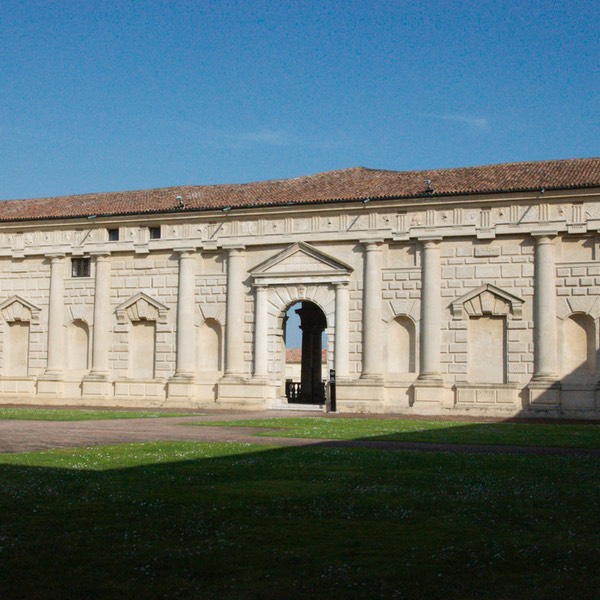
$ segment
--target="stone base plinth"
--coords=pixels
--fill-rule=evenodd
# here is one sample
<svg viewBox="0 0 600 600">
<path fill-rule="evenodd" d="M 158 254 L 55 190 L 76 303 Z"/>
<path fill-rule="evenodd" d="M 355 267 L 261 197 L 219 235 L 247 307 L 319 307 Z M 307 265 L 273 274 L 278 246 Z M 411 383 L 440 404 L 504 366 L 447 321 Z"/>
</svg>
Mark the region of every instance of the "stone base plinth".
<svg viewBox="0 0 600 600">
<path fill-rule="evenodd" d="M 413 392 L 413 385 L 414 381 L 387 381 L 385 387 L 385 399 L 384 412 L 389 413 L 405 413 L 410 410 L 412 404 Z"/>
<path fill-rule="evenodd" d="M 142 402 L 146 401 L 151 405 L 157 405 L 158 402 L 165 399 L 166 386 L 164 381 L 155 379 L 141 380 L 117 379 L 114 383 L 114 389 L 115 397 L 120 398 L 126 398 L 134 402 Z"/>
<path fill-rule="evenodd" d="M 519 407 L 519 399 L 518 390 L 516 386 L 504 384 L 461 384 L 455 385 L 456 408 L 492 408 L 496 407 L 504 409 L 510 409 L 517 410 Z"/>
<path fill-rule="evenodd" d="M 560 398 L 561 392 L 559 383 L 555 381 L 531 381 L 526 388 L 527 396 L 528 409 L 533 411 L 540 410 L 559 410 L 561 405 Z"/>
<path fill-rule="evenodd" d="M 65 397 L 64 381 L 54 376 L 49 376 L 45 375 L 38 378 L 37 387 L 37 395 L 43 397 Z"/>
<path fill-rule="evenodd" d="M 596 389 L 594 385 L 582 385 L 563 383 L 561 385 L 561 408 L 565 411 L 593 411 L 597 405 L 597 397 L 600 391 Z"/>
<path fill-rule="evenodd" d="M 104 378 L 99 378 L 85 377 L 82 382 L 82 397 L 110 398 L 113 394 L 113 386 L 112 382 Z"/>
<path fill-rule="evenodd" d="M 172 377 L 167 384 L 167 398 L 170 400 L 192 400 L 196 394 L 196 388 L 194 378 L 186 378 Z"/>
<path fill-rule="evenodd" d="M 383 413 L 384 389 L 381 380 L 358 379 L 353 381 L 338 381 L 336 384 L 336 408 L 338 412 L 369 413 Z"/>
<path fill-rule="evenodd" d="M 261 410 L 265 408 L 270 394 L 270 387 L 265 383 L 235 378 L 230 379 L 224 378 L 217 383 L 217 393 L 216 404 L 224 408 L 232 408 L 242 410 Z"/>
<path fill-rule="evenodd" d="M 0 396 L 7 396 L 34 397 L 36 393 L 36 386 L 34 378 L 22 377 L 0 377 Z"/>
<path fill-rule="evenodd" d="M 439 414 L 442 407 L 444 407 L 446 396 L 446 390 L 442 380 L 418 380 L 414 383 L 413 390 L 412 406 L 414 412 L 418 414 Z"/>
</svg>

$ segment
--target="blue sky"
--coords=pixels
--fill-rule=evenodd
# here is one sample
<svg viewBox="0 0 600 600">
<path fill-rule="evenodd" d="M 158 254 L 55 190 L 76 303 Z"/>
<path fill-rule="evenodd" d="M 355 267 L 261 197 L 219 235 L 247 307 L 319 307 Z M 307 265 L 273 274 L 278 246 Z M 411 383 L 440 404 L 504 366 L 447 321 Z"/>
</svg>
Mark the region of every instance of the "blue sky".
<svg viewBox="0 0 600 600">
<path fill-rule="evenodd" d="M 0 199 L 210 183 L 238 182 L 289 177 L 354 166 L 406 170 L 600 155 L 600 5 L 595 2 L 518 1 L 372 2 L 199 1 L 3 0 L 0 6 Z"/>
</svg>

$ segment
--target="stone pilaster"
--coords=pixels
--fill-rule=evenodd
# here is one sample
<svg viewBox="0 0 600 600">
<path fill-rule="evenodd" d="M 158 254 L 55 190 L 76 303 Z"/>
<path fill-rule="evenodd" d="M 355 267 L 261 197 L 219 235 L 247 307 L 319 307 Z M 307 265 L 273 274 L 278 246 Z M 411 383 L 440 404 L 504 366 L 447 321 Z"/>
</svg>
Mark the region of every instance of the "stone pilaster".
<svg viewBox="0 0 600 600">
<path fill-rule="evenodd" d="M 175 378 L 193 379 L 195 372 L 195 285 L 196 255 L 194 249 L 183 249 L 179 253 L 178 301 L 177 306 L 176 367 Z"/>
<path fill-rule="evenodd" d="M 109 361 L 110 325 L 111 318 L 110 305 L 111 278 L 110 273 L 111 267 L 108 253 L 96 255 L 95 266 L 95 286 L 92 355 L 92 366 L 90 377 L 101 379 L 106 379 L 109 375 L 108 359 Z"/>
<path fill-rule="evenodd" d="M 245 254 L 243 246 L 227 247 L 228 252 L 227 267 L 227 292 L 225 338 L 225 378 L 241 378 L 244 374 L 244 364 L 243 355 L 244 313 L 245 295 L 243 282 L 245 275 Z"/>
<path fill-rule="evenodd" d="M 64 361 L 65 341 L 64 318 L 64 281 L 65 255 L 61 253 L 45 255 L 50 259 L 50 276 L 48 320 L 47 357 L 47 367 L 44 374 L 38 378 L 38 395 L 43 396 L 51 396 L 62 397 L 64 390 Z"/>
<path fill-rule="evenodd" d="M 557 378 L 556 276 L 554 239 L 556 232 L 535 235 L 534 294 L 534 374 L 528 387 L 529 397 L 529 403 L 532 408 L 557 408 L 560 403 L 560 388 Z"/>
<path fill-rule="evenodd" d="M 47 255 L 51 261 L 48 319 L 48 337 L 47 360 L 47 367 L 45 375 L 49 377 L 62 378 L 64 371 L 64 344 L 65 340 L 64 321 L 64 278 L 65 258 L 64 254 Z"/>
<path fill-rule="evenodd" d="M 380 246 L 381 240 L 361 242 L 365 245 L 364 274 L 363 317 L 363 357 L 361 379 L 382 379 L 382 321 L 381 250 Z"/>
<path fill-rule="evenodd" d="M 342 379 L 347 378 L 349 374 L 349 367 L 348 363 L 349 353 L 349 286 L 346 282 L 336 284 L 335 309 L 335 336 L 334 359 L 334 366 L 336 373 L 336 379 Z"/>
<path fill-rule="evenodd" d="M 416 410 L 425 413 L 439 411 L 439 405 L 444 402 L 445 396 L 444 384 L 440 370 L 441 312 L 441 271 L 439 239 L 424 239 L 422 243 L 421 311 L 420 334 L 420 372 L 417 380 L 414 385 L 414 392 L 413 403 Z"/>
<path fill-rule="evenodd" d="M 168 383 L 168 395 L 170 399 L 180 400 L 185 399 L 189 400 L 195 396 L 194 382 L 195 378 L 195 287 L 196 257 L 195 248 L 187 248 L 179 250 L 179 259 L 176 337 L 176 368 L 175 373 Z"/>
<path fill-rule="evenodd" d="M 255 321 L 254 344 L 254 378 L 257 380 L 267 380 L 268 340 L 268 287 L 258 284 L 255 288 Z"/>
<path fill-rule="evenodd" d="M 435 240 L 427 240 L 423 242 L 422 265 L 421 310 L 420 368 L 419 380 L 441 380 L 440 363 L 441 315 L 441 298 L 440 294 L 441 274 L 439 241 Z"/>
<path fill-rule="evenodd" d="M 110 303 L 111 291 L 111 268 L 109 252 L 100 252 L 95 255 L 95 279 L 93 329 L 92 348 L 92 367 L 90 373 L 82 380 L 82 396 L 95 396 L 108 397 L 111 393 L 109 362 L 109 352 L 111 328 L 111 307 Z"/>
<path fill-rule="evenodd" d="M 557 377 L 556 367 L 557 357 L 556 294 L 555 250 L 553 237 L 546 235 L 542 235 L 536 238 L 534 277 L 534 374 L 533 379 L 537 381 L 555 381 Z"/>
</svg>

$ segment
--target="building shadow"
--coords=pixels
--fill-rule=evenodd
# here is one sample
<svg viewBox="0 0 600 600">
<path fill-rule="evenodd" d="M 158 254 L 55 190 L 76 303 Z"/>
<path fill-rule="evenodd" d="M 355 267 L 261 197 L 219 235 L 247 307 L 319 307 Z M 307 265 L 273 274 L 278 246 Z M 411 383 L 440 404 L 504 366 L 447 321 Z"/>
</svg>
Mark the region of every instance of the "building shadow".
<svg viewBox="0 0 600 600">
<path fill-rule="evenodd" d="M 506 598 L 535 584 L 534 598 L 560 598 L 567 588 L 591 599 L 599 575 L 593 568 L 598 546 L 593 545 L 595 509 L 593 478 L 599 462 L 585 457 L 518 457 L 409 452 L 377 452 L 367 448 L 352 450 L 315 443 L 304 447 L 275 448 L 188 443 L 182 444 L 127 444 L 117 452 L 127 466 L 111 469 L 107 449 L 80 449 L 33 455 L 29 466 L 1 464 L 0 591 L 3 598 L 363 598 Z M 387 436 L 373 436 L 370 441 L 385 441 Z"/>
</svg>

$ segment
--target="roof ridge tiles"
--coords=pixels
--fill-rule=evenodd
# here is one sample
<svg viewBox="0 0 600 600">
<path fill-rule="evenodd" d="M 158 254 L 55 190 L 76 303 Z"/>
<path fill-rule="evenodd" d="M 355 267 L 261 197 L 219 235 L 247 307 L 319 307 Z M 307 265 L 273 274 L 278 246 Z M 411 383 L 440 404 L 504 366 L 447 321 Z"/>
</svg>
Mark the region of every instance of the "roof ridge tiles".
<svg viewBox="0 0 600 600">
<path fill-rule="evenodd" d="M 16 221 L 61 218 L 145 214 L 183 211 L 176 201 L 177 196 L 184 196 L 185 211 L 218 210 L 225 207 L 248 208 L 361 200 L 367 198 L 379 199 L 442 196 L 511 192 L 541 189 L 563 189 L 600 187 L 600 157 L 524 162 L 425 170 L 400 171 L 373 169 L 360 166 L 286 179 L 226 184 L 188 185 L 114 192 L 101 192 L 20 200 L 0 201 L 0 221 Z"/>
</svg>

